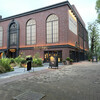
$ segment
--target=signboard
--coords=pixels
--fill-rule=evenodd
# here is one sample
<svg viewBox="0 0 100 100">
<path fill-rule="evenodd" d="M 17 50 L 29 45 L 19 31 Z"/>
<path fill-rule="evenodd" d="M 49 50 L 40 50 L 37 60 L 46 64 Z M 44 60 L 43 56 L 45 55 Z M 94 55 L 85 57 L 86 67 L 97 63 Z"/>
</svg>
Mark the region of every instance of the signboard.
<svg viewBox="0 0 100 100">
<path fill-rule="evenodd" d="M 58 69 L 58 57 L 57 56 L 53 57 L 55 56 L 51 56 L 50 59 L 49 67 L 50 65 L 52 69 L 52 67 L 57 67 Z"/>
<path fill-rule="evenodd" d="M 52 56 L 51 55 L 50 60 L 51 62 L 55 62 L 55 58 Z"/>
<path fill-rule="evenodd" d="M 15 49 L 10 49 L 9 51 L 11 52 L 15 52 L 17 50 Z"/>
<path fill-rule="evenodd" d="M 77 20 L 75 16 L 72 12 L 73 11 L 69 10 L 69 28 L 73 33 L 77 35 Z"/>
</svg>

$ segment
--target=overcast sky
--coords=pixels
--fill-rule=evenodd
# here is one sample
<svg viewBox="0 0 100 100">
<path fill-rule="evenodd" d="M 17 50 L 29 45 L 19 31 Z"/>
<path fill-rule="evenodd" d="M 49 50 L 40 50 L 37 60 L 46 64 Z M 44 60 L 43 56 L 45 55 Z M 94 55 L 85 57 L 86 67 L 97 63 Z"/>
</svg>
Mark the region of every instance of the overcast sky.
<svg viewBox="0 0 100 100">
<path fill-rule="evenodd" d="M 29 11 L 37 9 L 43 7 L 54 4 L 65 1 L 67 0 L 0 0 L 0 16 L 1 14 L 3 18 L 18 14 Z M 86 24 L 86 26 L 88 22 L 93 22 L 97 17 L 97 15 L 95 9 L 96 0 L 68 0 L 70 3 L 75 5 L 82 18 Z"/>
</svg>

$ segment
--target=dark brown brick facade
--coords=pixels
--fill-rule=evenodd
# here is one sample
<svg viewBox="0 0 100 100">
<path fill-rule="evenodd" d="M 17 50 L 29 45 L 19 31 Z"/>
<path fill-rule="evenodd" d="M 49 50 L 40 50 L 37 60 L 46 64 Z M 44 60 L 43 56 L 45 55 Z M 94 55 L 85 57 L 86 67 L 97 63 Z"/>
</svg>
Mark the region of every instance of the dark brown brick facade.
<svg viewBox="0 0 100 100">
<path fill-rule="evenodd" d="M 24 51 L 25 55 L 32 55 L 32 56 L 37 52 L 41 53 L 40 54 L 40 57 L 44 59 L 44 51 L 49 50 L 47 51 L 52 50 L 52 51 L 61 50 L 62 52 L 62 58 L 64 59 L 69 56 L 70 56 L 69 52 L 70 50 L 74 51 L 76 50 L 75 43 L 75 42 L 79 43 L 78 42 L 80 39 L 80 44 L 79 44 L 80 46 L 79 47 L 80 51 L 84 49 L 85 50 L 88 50 L 88 43 L 86 42 L 84 42 L 85 44 L 85 49 L 83 46 L 83 41 L 85 40 L 81 37 L 78 38 L 78 35 L 76 35 L 72 32 L 69 29 L 69 25 L 68 10 L 71 9 L 69 5 L 68 6 L 69 2 L 68 4 L 61 6 L 53 8 L 52 7 L 51 5 L 51 9 L 50 9 L 43 11 L 31 14 L 28 14 L 24 16 L 24 15 L 20 17 L 16 17 L 17 15 L 15 17 L 15 18 L 3 19 L 0 20 L 0 26 L 4 27 L 3 28 L 3 45 L 4 46 L 0 47 L 0 50 L 5 49 L 7 49 L 7 44 L 8 40 L 7 42 L 8 26 L 9 24 L 13 19 L 17 21 L 19 24 L 20 29 L 19 30 L 19 55 L 22 51 L 23 53 Z M 51 44 L 47 44 L 46 41 L 46 21 L 47 17 L 51 14 L 54 14 L 58 16 L 59 28 L 59 42 L 57 43 Z M 29 19 L 34 19 L 36 22 L 36 44 L 34 45 L 26 45 L 26 24 Z M 44 49 L 46 50 L 39 49 L 34 48 L 39 46 L 58 46 L 61 45 L 64 47 L 56 48 L 58 47 L 51 49 Z M 28 47 L 33 47 L 33 48 L 35 49 L 31 50 L 25 49 L 26 48 L 30 48 Z M 69 46 L 66 45 L 70 45 L 70 49 Z"/>
</svg>

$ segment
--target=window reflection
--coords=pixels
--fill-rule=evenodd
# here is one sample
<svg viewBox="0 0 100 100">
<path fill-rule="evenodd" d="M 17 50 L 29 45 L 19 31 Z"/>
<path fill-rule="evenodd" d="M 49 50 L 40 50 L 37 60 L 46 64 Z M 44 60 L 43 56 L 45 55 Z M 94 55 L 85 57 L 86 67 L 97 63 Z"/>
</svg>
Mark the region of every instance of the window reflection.
<svg viewBox="0 0 100 100">
<path fill-rule="evenodd" d="M 47 20 L 47 43 L 54 43 L 58 42 L 58 17 L 57 16 L 53 14 L 54 15 L 50 15 Z"/>
<path fill-rule="evenodd" d="M 37 43 L 36 42 L 36 24 L 35 20 L 32 19 L 28 21 L 27 26 L 27 32 L 26 37 L 27 35 L 26 39 L 27 37 L 26 41 L 26 44 L 29 45 Z"/>
</svg>

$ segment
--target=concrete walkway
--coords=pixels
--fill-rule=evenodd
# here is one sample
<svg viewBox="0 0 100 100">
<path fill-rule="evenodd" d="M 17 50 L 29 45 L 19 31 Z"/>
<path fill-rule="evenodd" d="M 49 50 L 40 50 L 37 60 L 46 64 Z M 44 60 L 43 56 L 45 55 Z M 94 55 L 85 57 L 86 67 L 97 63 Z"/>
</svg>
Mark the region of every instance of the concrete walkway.
<svg viewBox="0 0 100 100">
<path fill-rule="evenodd" d="M 27 74 L 31 72 L 44 70 L 47 69 L 48 69 L 49 65 L 49 63 L 44 63 L 42 67 L 32 67 L 30 71 L 27 71 L 27 68 L 19 68 L 19 66 L 14 67 L 14 71 L 1 74 L 0 75 L 0 79 L 8 78 L 14 76 L 25 74 Z M 59 63 L 59 66 L 63 65 L 61 64 L 63 63 Z"/>
</svg>

